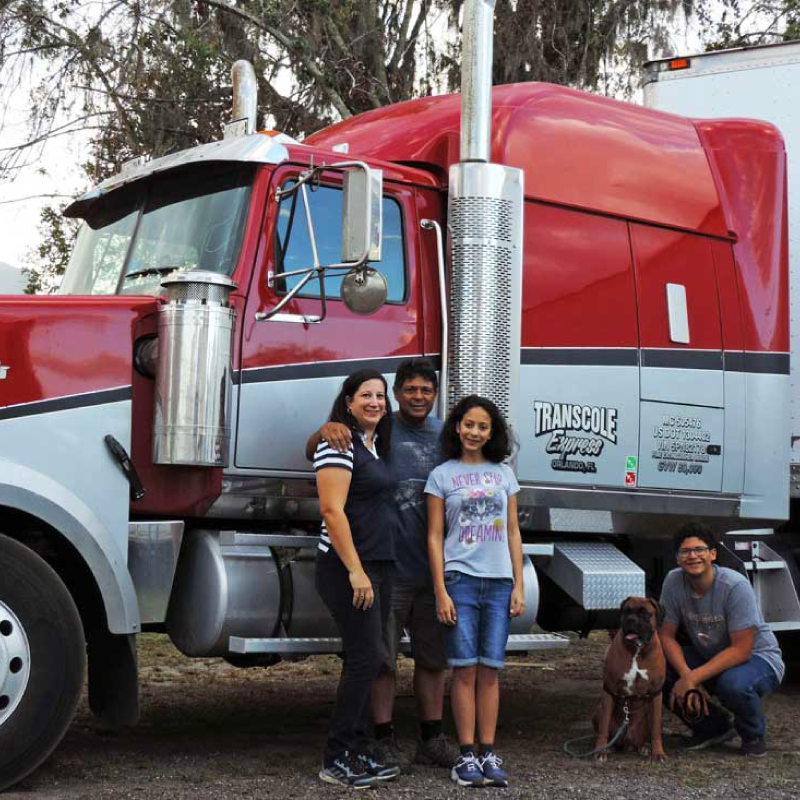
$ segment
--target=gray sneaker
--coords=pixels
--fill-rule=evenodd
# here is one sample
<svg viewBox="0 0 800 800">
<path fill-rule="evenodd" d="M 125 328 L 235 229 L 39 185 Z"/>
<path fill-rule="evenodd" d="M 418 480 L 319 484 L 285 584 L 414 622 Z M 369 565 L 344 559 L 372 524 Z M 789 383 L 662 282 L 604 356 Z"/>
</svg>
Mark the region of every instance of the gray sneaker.
<svg viewBox="0 0 800 800">
<path fill-rule="evenodd" d="M 371 751 L 376 761 L 388 766 L 398 766 L 403 774 L 407 774 L 411 772 L 411 764 L 408 756 L 399 746 L 395 737 L 392 736 L 384 739 L 375 740 L 371 747 Z"/>
<path fill-rule="evenodd" d="M 419 740 L 414 759 L 415 763 L 450 768 L 454 765 L 459 758 L 460 754 L 459 750 L 446 734 L 442 733 L 425 741 Z"/>
</svg>

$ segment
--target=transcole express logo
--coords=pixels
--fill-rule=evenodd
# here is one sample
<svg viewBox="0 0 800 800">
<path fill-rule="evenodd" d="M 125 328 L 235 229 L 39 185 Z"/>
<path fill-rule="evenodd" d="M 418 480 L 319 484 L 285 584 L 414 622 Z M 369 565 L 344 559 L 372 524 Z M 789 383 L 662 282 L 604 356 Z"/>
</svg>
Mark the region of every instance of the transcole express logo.
<svg viewBox="0 0 800 800">
<path fill-rule="evenodd" d="M 547 434 L 552 434 L 546 448 L 547 453 L 598 455 L 602 452 L 603 439 L 613 444 L 617 444 L 617 409 L 612 408 L 564 403 L 554 403 L 543 401 L 534 401 L 535 427 L 534 435 L 538 437 Z M 566 437 L 568 431 L 590 434 L 598 439 L 587 439 L 583 437 Z"/>
</svg>

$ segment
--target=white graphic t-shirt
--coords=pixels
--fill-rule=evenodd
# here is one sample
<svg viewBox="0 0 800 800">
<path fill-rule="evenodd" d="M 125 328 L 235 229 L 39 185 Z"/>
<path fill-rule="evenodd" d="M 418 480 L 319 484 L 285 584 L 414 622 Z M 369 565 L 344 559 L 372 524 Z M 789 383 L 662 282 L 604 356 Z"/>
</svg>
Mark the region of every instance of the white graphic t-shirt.
<svg viewBox="0 0 800 800">
<path fill-rule="evenodd" d="M 444 547 L 445 571 L 451 570 L 463 572 L 477 577 L 512 578 L 513 574 L 507 537 L 507 519 L 508 497 L 519 492 L 519 485 L 511 469 L 507 465 L 488 462 L 479 465 L 465 464 L 458 460 L 450 460 L 432 470 L 425 488 L 425 493 L 444 499 L 447 529 Z"/>
</svg>

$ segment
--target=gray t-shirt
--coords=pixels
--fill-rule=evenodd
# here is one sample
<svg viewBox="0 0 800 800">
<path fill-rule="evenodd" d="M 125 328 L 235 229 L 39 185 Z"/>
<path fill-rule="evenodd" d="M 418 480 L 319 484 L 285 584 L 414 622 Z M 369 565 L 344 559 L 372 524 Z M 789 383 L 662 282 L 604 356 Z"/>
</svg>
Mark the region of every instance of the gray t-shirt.
<svg viewBox="0 0 800 800">
<path fill-rule="evenodd" d="M 402 583 L 421 585 L 430 584 L 431 578 L 427 550 L 427 517 L 424 490 L 429 474 L 442 460 L 438 438 L 444 423 L 439 419 L 429 416 L 421 427 L 412 427 L 405 424 L 399 416 L 395 415 L 393 421 L 391 448 L 388 461 L 393 468 L 398 479 L 398 488 L 396 493 L 397 511 L 396 567 L 395 580 Z"/>
<path fill-rule="evenodd" d="M 507 536 L 508 497 L 519 492 L 519 485 L 509 465 L 486 462 L 476 465 L 463 463 L 458 460 L 449 460 L 432 471 L 425 488 L 425 493 L 444 499 L 447 529 L 444 547 L 445 570 L 460 571 L 477 577 L 500 578 L 512 578 L 513 574 Z"/>
<path fill-rule="evenodd" d="M 714 565 L 714 581 L 710 590 L 702 597 L 695 597 L 690 581 L 681 568 L 670 571 L 663 584 L 661 602 L 665 612 L 665 621 L 683 629 L 697 653 L 708 660 L 730 646 L 730 633 L 749 628 L 756 628 L 752 654 L 765 660 L 772 666 L 779 680 L 783 678 L 784 666 L 780 649 L 776 637 L 764 620 L 749 581 L 739 573 L 731 569 Z"/>
</svg>

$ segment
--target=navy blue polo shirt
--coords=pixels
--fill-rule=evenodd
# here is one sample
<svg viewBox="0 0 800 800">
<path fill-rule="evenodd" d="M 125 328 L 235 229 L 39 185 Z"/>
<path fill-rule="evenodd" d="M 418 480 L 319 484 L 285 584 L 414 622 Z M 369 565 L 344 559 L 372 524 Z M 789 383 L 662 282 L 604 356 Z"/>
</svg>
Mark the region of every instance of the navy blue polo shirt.
<svg viewBox="0 0 800 800">
<path fill-rule="evenodd" d="M 395 561 L 396 512 L 395 495 L 398 482 L 393 468 L 366 447 L 360 436 L 356 434 L 346 453 L 340 453 L 323 440 L 318 444 L 314 458 L 314 472 L 328 468 L 346 469 L 353 473 L 344 510 L 350 525 L 354 545 L 361 561 Z M 333 548 L 324 519 L 321 526 L 318 548 L 321 553 L 338 558 Z"/>
</svg>

